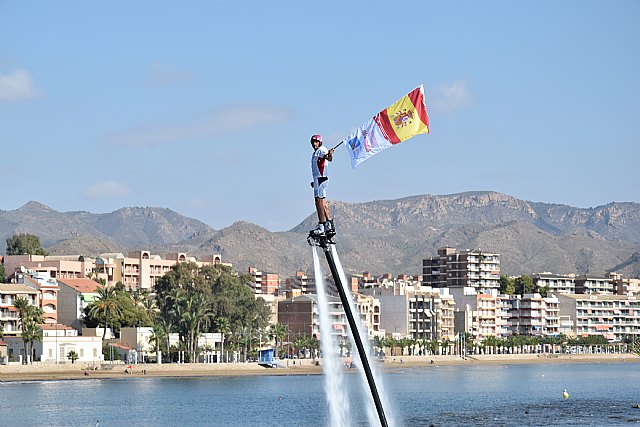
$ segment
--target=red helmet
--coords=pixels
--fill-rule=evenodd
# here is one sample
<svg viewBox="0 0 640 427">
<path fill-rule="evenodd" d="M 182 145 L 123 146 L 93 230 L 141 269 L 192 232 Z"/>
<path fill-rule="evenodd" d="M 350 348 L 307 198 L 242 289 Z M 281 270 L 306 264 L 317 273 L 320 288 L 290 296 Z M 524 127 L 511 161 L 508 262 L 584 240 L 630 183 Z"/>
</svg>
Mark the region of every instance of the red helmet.
<svg viewBox="0 0 640 427">
<path fill-rule="evenodd" d="M 321 135 L 317 134 L 316 134 L 311 137 L 311 142 L 315 141 L 313 140 L 320 142 L 322 145 L 323 140 Z"/>
</svg>

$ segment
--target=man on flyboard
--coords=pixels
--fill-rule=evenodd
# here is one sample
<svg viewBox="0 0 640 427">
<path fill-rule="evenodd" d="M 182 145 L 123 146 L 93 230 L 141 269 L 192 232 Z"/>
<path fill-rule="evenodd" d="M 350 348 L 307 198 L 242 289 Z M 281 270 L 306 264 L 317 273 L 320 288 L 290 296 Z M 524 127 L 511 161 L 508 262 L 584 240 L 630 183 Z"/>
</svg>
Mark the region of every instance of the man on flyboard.
<svg viewBox="0 0 640 427">
<path fill-rule="evenodd" d="M 311 165 L 313 181 L 311 184 L 313 188 L 315 201 L 315 205 L 319 222 L 316 228 L 310 231 L 310 236 L 316 238 L 325 237 L 330 240 L 335 234 L 335 228 L 329 210 L 326 198 L 326 191 L 328 183 L 327 170 L 328 162 L 332 161 L 333 155 L 335 148 L 329 149 L 322 145 L 323 141 L 322 136 L 316 134 L 311 137 L 311 144 L 314 150 L 311 161 Z"/>
</svg>

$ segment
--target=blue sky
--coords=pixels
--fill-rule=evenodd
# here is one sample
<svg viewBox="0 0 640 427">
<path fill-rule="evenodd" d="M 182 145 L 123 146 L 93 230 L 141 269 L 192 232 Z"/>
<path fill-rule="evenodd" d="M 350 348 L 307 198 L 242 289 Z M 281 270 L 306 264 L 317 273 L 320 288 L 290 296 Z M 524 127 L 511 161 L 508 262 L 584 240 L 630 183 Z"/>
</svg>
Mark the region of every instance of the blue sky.
<svg viewBox="0 0 640 427">
<path fill-rule="evenodd" d="M 330 147 L 422 82 L 430 116 L 431 134 L 418 136 L 370 159 L 352 171 L 346 150 L 340 146 L 330 167 L 329 199 L 354 202 L 481 190 L 499 191 L 525 200 L 593 207 L 616 201 L 640 202 L 640 134 L 638 118 L 640 111 L 640 1 L 441 2 L 261 2 L 188 1 L 33 2 L 0 0 L 0 179 L 3 183 L 0 209 L 13 210 L 34 199 L 59 211 L 110 212 L 125 206 L 164 206 L 220 229 L 242 219 L 274 231 L 289 230 L 314 211 L 310 182 L 310 134 L 321 133 Z"/>
</svg>

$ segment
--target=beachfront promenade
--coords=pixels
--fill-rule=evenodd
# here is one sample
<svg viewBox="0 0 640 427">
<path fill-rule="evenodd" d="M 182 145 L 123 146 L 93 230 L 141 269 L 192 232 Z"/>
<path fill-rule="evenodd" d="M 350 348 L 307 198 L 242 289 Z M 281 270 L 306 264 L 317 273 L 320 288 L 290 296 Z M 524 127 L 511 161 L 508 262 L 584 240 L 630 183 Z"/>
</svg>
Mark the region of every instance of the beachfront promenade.
<svg viewBox="0 0 640 427">
<path fill-rule="evenodd" d="M 188 377 L 258 375 L 306 375 L 322 373 L 321 358 L 318 363 L 310 359 L 299 359 L 297 360 L 282 360 L 280 368 L 265 368 L 256 363 L 168 364 L 146 364 L 130 365 L 119 363 L 101 365 L 93 367 L 83 364 L 60 364 L 6 365 L 0 366 L 0 382 L 9 381 L 22 381 L 121 378 L 132 377 Z M 624 354 L 514 354 L 482 355 L 471 356 L 463 359 L 458 356 L 390 356 L 378 361 L 384 369 L 393 369 L 401 367 L 434 367 L 446 365 L 508 364 L 577 363 L 640 363 L 640 356 L 629 353 Z M 352 359 L 343 357 L 343 364 L 347 366 Z"/>
</svg>

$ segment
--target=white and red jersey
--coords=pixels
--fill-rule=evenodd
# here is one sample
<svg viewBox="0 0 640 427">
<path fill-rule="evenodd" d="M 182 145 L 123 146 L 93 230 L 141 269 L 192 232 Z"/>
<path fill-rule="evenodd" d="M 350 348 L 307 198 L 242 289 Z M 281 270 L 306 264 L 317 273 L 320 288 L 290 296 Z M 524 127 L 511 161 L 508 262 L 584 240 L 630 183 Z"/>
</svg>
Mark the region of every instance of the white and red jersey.
<svg viewBox="0 0 640 427">
<path fill-rule="evenodd" d="M 320 177 L 326 177 L 328 161 L 326 158 L 329 150 L 325 146 L 321 145 L 318 149 L 314 151 L 311 161 L 312 175 L 313 179 L 315 180 Z"/>
</svg>

